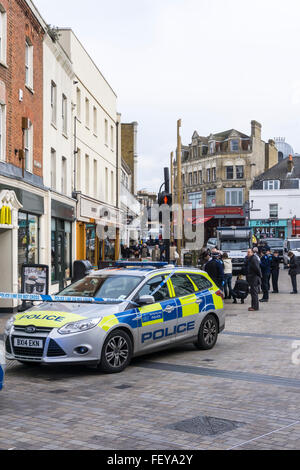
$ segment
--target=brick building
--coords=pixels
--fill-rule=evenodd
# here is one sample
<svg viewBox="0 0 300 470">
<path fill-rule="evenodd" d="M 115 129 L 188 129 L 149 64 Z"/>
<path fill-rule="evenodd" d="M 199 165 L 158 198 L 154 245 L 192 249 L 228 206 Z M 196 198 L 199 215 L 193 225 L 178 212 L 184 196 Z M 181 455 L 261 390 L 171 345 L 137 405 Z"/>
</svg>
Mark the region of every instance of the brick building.
<svg viewBox="0 0 300 470">
<path fill-rule="evenodd" d="M 217 226 L 244 226 L 246 222 L 245 204 L 249 199 L 249 192 L 254 178 L 278 162 L 278 153 L 274 141 L 270 140 L 266 144 L 261 137 L 262 125 L 256 121 L 251 121 L 251 134 L 247 135 L 234 129 L 219 133 L 211 134 L 206 137 L 200 136 L 195 130 L 190 146 L 182 146 L 182 172 L 183 202 L 192 204 L 194 211 L 202 205 L 205 209 L 205 230 L 206 238 L 215 236 Z M 177 198 L 177 161 L 174 165 L 175 187 L 174 202 Z"/>
<path fill-rule="evenodd" d="M 16 292 L 20 285 L 20 267 L 24 262 L 36 263 L 41 261 L 39 241 L 39 233 L 43 228 L 42 218 L 44 213 L 43 156 L 43 39 L 45 32 L 45 26 L 38 12 L 30 0 L 0 0 L 0 208 L 6 204 L 12 213 L 12 219 L 0 226 L 0 251 L 5 254 L 4 261 L 8 268 L 4 276 L 0 274 L 0 290 Z M 11 303 L 3 304 L 0 307 L 16 307 Z"/>
<path fill-rule="evenodd" d="M 132 123 L 121 123 L 121 130 L 122 140 L 121 145 L 122 157 L 125 162 L 128 166 L 132 175 L 131 180 L 131 187 L 130 191 L 133 195 L 137 196 L 137 166 L 138 162 L 137 147 L 137 131 L 138 125 L 137 121 Z"/>
</svg>

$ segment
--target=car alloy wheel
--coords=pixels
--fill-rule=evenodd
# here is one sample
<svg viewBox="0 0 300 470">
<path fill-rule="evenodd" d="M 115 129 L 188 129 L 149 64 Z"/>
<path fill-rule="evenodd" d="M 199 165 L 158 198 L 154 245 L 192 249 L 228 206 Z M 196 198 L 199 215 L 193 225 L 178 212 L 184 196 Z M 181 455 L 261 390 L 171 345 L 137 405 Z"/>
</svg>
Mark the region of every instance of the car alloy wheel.
<svg viewBox="0 0 300 470">
<path fill-rule="evenodd" d="M 120 336 L 115 336 L 107 343 L 105 350 L 105 356 L 108 363 L 112 367 L 118 367 L 116 368 L 122 367 L 125 362 L 127 361 L 129 353 L 129 346 L 124 338 Z"/>
<path fill-rule="evenodd" d="M 203 336 L 205 343 L 210 346 L 213 344 L 214 344 L 217 334 L 217 326 L 215 322 L 211 319 L 207 319 L 204 324 L 203 331 Z"/>
<path fill-rule="evenodd" d="M 131 360 L 133 352 L 133 348 L 132 341 L 128 333 L 122 330 L 117 329 L 112 332 L 107 338 L 104 343 L 100 362 L 99 367 L 101 370 L 107 373 L 118 373 L 123 371 L 129 364 Z"/>
</svg>

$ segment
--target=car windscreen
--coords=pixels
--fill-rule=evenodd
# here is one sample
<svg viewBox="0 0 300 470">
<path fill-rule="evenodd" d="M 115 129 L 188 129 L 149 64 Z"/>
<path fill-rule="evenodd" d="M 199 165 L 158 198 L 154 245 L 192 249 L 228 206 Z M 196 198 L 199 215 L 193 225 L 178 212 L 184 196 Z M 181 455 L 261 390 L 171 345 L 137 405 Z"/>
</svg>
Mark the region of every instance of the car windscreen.
<svg viewBox="0 0 300 470">
<path fill-rule="evenodd" d="M 295 241 L 297 240 L 293 241 L 291 241 L 289 242 L 290 246 L 290 249 L 293 250 L 300 250 L 300 240 Z"/>
<path fill-rule="evenodd" d="M 61 296 L 92 297 L 119 300 L 125 300 L 130 295 L 143 279 L 141 276 L 113 275 L 99 275 L 95 276 L 88 276 L 64 289 L 64 290 L 58 294 Z"/>
<path fill-rule="evenodd" d="M 227 240 L 229 241 L 223 241 L 221 245 L 221 250 L 224 251 L 232 251 L 245 250 L 249 249 L 249 241 L 247 240 L 231 240 L 233 241 Z"/>
</svg>

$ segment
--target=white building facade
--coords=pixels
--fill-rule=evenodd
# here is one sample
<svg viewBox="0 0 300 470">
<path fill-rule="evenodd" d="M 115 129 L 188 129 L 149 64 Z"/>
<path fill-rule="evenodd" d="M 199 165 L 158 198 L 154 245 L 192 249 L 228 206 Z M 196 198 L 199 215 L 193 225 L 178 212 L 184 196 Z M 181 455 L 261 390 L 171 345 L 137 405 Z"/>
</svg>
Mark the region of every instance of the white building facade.
<svg viewBox="0 0 300 470">
<path fill-rule="evenodd" d="M 76 259 L 88 259 L 94 267 L 99 266 L 100 262 L 116 260 L 119 256 L 120 200 L 121 154 L 120 150 L 120 116 L 117 112 L 117 96 L 71 29 L 59 29 L 61 43 L 72 63 L 75 76 L 73 81 L 72 100 L 74 109 L 73 130 L 74 137 L 75 163 L 73 178 L 74 193 L 77 198 L 77 214 Z"/>
</svg>

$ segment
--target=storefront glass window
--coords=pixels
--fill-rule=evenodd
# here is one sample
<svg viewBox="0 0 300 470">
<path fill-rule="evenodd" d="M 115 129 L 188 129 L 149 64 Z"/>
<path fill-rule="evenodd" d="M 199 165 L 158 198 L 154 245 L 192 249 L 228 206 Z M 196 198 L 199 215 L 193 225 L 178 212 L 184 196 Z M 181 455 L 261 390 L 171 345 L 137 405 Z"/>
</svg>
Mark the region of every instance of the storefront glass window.
<svg viewBox="0 0 300 470">
<path fill-rule="evenodd" d="M 18 233 L 18 266 L 19 286 L 21 289 L 21 270 L 23 264 L 38 264 L 39 260 L 39 219 L 37 216 L 27 213 L 19 212 L 18 219 L 19 230 Z"/>
<path fill-rule="evenodd" d="M 96 229 L 95 225 L 91 224 L 87 224 L 86 227 L 86 259 L 89 260 L 93 267 L 96 263 Z"/>
<path fill-rule="evenodd" d="M 60 219 L 52 218 L 51 225 L 51 279 L 52 283 L 60 282 L 61 284 L 72 277 L 72 234 L 71 223 Z"/>
</svg>

